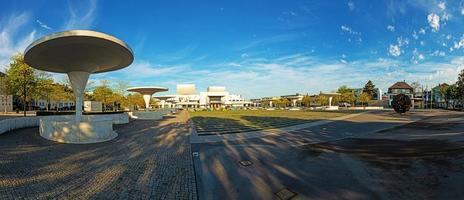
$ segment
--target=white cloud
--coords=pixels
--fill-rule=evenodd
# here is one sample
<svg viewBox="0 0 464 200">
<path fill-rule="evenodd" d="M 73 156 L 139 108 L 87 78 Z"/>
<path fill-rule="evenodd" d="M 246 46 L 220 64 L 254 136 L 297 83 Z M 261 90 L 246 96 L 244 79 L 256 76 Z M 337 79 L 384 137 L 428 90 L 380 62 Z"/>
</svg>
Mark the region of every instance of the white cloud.
<svg viewBox="0 0 464 200">
<path fill-rule="evenodd" d="M 446 12 L 442 12 L 444 13 L 442 14 L 440 19 L 442 19 L 440 20 L 444 22 L 450 20 L 452 16 L 452 15 Z"/>
<path fill-rule="evenodd" d="M 411 58 L 411 62 L 415 63 L 413 64 L 418 64 L 420 60 L 421 61 L 425 59 L 425 57 L 421 52 L 420 54 L 418 50 L 416 47 L 413 51 L 413 54 Z"/>
<path fill-rule="evenodd" d="M 436 32 L 437 31 L 439 30 L 440 26 L 440 18 L 437 14 L 433 13 L 430 13 L 427 17 L 427 21 L 428 21 L 430 27 L 432 27 L 432 31 Z"/>
<path fill-rule="evenodd" d="M 249 43 L 242 46 L 237 49 L 239 50 L 244 50 L 255 47 L 264 45 L 280 43 L 294 40 L 299 38 L 303 36 L 301 34 L 289 33 L 290 34 L 285 34 L 277 35 L 265 38 L 261 38 L 256 40 L 254 40 Z"/>
<path fill-rule="evenodd" d="M 11 56 L 17 53 L 22 53 L 29 44 L 33 42 L 36 37 L 36 30 L 32 29 L 27 29 L 26 25 L 30 22 L 30 17 L 27 13 L 20 14 L 11 16 L 4 21 L 0 23 L 0 69 L 1 71 L 5 70 L 10 61 Z"/>
<path fill-rule="evenodd" d="M 464 7 L 461 7 L 460 10 L 461 15 L 464 15 Z"/>
<path fill-rule="evenodd" d="M 151 63 L 147 61 L 139 61 L 132 64 L 128 67 L 121 70 L 115 72 L 111 72 L 111 73 L 123 75 L 123 77 L 130 79 L 139 78 L 157 78 L 155 77 L 174 75 L 181 72 L 184 72 L 190 69 L 188 65 L 180 65 L 168 66 L 156 65 Z"/>
<path fill-rule="evenodd" d="M 389 54 L 395 57 L 397 57 L 401 55 L 402 51 L 399 45 L 390 45 L 388 51 L 389 49 Z"/>
<path fill-rule="evenodd" d="M 396 31 L 395 30 L 395 27 L 391 25 L 389 25 L 387 26 L 387 30 L 388 30 L 392 32 Z"/>
<path fill-rule="evenodd" d="M 446 52 L 438 50 L 435 51 L 429 55 L 433 56 L 438 56 L 442 57 L 446 56 Z"/>
<path fill-rule="evenodd" d="M 36 23 L 40 24 L 38 25 L 45 29 L 49 30 L 53 29 L 46 24 L 37 19 L 36 22 Z"/>
<path fill-rule="evenodd" d="M 351 35 L 348 39 L 348 42 L 355 41 L 359 43 L 361 43 L 363 41 L 361 37 L 361 32 L 354 31 L 352 28 L 346 25 L 343 25 L 340 27 L 342 32 Z"/>
<path fill-rule="evenodd" d="M 416 31 L 414 30 L 412 34 L 412 37 L 417 40 L 419 37 Z"/>
<path fill-rule="evenodd" d="M 409 40 L 408 38 L 404 38 L 401 36 L 397 38 L 398 47 L 399 46 L 407 46 L 409 44 Z"/>
<path fill-rule="evenodd" d="M 352 28 L 346 25 L 342 25 L 341 28 L 342 31 L 345 32 L 346 32 L 353 35 L 361 35 L 361 33 L 353 30 Z"/>
<path fill-rule="evenodd" d="M 350 0 L 347 4 L 349 8 L 350 11 L 353 11 L 355 8 L 355 3 L 351 1 Z"/>
<path fill-rule="evenodd" d="M 65 23 L 64 28 L 65 30 L 74 29 L 86 29 L 91 28 L 94 24 L 96 18 L 97 12 L 97 0 L 89 0 L 86 6 L 85 4 L 81 4 L 85 6 L 76 7 L 78 6 L 72 5 L 71 6 L 71 2 L 68 2 L 68 5 L 69 17 Z M 85 2 L 86 1 L 79 1 L 79 3 Z"/>
<path fill-rule="evenodd" d="M 300 92 L 315 94 L 324 91 L 333 91 L 341 85 L 347 85 L 351 87 L 361 87 L 367 81 L 367 77 L 374 77 L 374 84 L 384 89 L 399 80 L 420 81 L 424 84 L 429 84 L 447 81 L 455 81 L 457 77 L 457 71 L 462 68 L 464 57 L 445 57 L 443 61 L 439 62 L 426 61 L 425 56 L 418 54 L 416 58 L 424 61 L 413 65 L 403 65 L 399 59 L 395 58 L 364 59 L 351 61 L 340 59 L 335 60 L 323 59 L 306 54 L 293 54 L 275 58 L 261 58 L 257 57 L 241 58 L 231 62 L 235 65 L 241 65 L 240 69 L 223 63 L 217 63 L 197 68 L 186 66 L 160 66 L 146 62 L 137 63 L 123 70 L 101 74 L 110 76 L 104 77 L 109 80 L 117 78 L 111 76 L 122 73 L 133 78 L 132 84 L 146 84 L 160 85 L 172 88 L 178 83 L 193 83 L 197 85 L 197 91 L 202 91 L 211 85 L 223 85 L 232 93 L 241 94 L 248 98 L 289 94 Z M 346 71 L 351 73 L 340 73 L 340 71 Z M 144 75 L 140 72 L 147 72 L 148 75 Z M 140 73 L 144 77 L 139 77 Z"/>
<path fill-rule="evenodd" d="M 437 5 L 440 10 L 443 11 L 446 9 L 446 2 L 442 1 L 443 2 L 439 2 Z"/>
<path fill-rule="evenodd" d="M 420 28 L 418 33 L 424 35 L 425 35 L 426 31 L 424 28 Z"/>
<path fill-rule="evenodd" d="M 462 37 L 458 42 L 454 42 L 454 49 L 459 49 L 464 47 L 464 37 Z"/>
</svg>

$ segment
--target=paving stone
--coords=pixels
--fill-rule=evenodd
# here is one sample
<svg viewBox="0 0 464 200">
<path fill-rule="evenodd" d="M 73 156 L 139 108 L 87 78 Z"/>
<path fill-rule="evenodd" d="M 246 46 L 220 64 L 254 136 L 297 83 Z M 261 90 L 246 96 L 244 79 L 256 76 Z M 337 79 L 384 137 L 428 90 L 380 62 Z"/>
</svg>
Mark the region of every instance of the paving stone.
<svg viewBox="0 0 464 200">
<path fill-rule="evenodd" d="M 171 118 L 161 121 L 142 120 L 123 125 L 118 125 L 113 128 L 120 135 L 114 140 L 102 143 L 81 145 L 69 144 L 60 144 L 41 138 L 38 133 L 38 128 L 23 129 L 0 135 L 0 199 L 193 199 L 197 199 L 194 170 L 193 170 L 190 145 L 188 141 L 189 133 L 186 124 L 187 117 L 186 113 L 180 113 L 177 118 Z"/>
</svg>

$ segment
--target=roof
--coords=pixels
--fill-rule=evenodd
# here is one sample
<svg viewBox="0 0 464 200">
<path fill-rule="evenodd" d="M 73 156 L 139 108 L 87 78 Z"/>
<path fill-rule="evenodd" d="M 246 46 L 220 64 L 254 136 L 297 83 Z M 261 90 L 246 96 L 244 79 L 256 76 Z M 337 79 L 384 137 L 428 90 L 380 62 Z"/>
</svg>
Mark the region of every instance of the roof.
<svg viewBox="0 0 464 200">
<path fill-rule="evenodd" d="M 404 81 L 399 81 L 401 82 L 396 82 L 396 83 L 389 87 L 389 89 L 413 89 L 413 87 L 412 87 Z"/>
</svg>

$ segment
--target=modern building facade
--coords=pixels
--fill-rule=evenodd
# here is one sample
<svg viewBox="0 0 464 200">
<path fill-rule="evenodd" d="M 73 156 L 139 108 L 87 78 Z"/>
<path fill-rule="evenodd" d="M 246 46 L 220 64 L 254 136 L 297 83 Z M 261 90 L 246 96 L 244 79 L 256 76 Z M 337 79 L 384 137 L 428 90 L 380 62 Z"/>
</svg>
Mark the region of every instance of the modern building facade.
<svg viewBox="0 0 464 200">
<path fill-rule="evenodd" d="M 12 112 L 13 110 L 13 96 L 11 95 L 7 95 L 4 91 L 0 91 L 0 112 Z M 0 72 L 0 78 L 5 78 L 6 75 L 4 73 Z"/>
<path fill-rule="evenodd" d="M 250 101 L 246 101 L 241 95 L 237 95 L 231 94 L 227 92 L 225 87 L 221 86 L 212 86 L 208 87 L 206 92 L 196 93 L 196 88 L 194 84 L 178 84 L 176 87 L 176 95 L 169 95 L 154 97 L 159 100 L 162 108 L 170 107 L 181 108 L 207 108 L 216 109 L 232 107 L 247 107 L 251 106 L 252 102 Z"/>
<path fill-rule="evenodd" d="M 75 102 L 73 101 L 48 101 L 41 99 L 39 100 L 35 100 L 33 101 L 31 106 L 35 109 L 43 110 L 47 110 L 47 106 L 49 110 L 74 110 L 75 108 Z"/>
</svg>

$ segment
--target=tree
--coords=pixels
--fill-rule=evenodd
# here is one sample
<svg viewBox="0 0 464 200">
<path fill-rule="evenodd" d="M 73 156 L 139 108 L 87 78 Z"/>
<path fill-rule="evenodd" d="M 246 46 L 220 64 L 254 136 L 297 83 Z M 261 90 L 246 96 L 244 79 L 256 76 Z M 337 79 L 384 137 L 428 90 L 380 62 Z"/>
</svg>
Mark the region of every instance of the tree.
<svg viewBox="0 0 464 200">
<path fill-rule="evenodd" d="M 459 75 L 458 77 L 458 81 L 456 82 L 456 86 L 457 94 L 456 99 L 459 99 L 462 103 L 462 101 L 464 98 L 464 68 Z"/>
<path fill-rule="evenodd" d="M 99 101 L 104 104 L 103 105 L 104 110 L 106 110 L 106 107 L 109 105 L 114 103 L 113 98 L 112 99 L 114 91 L 109 87 L 109 82 L 106 80 L 101 80 L 99 86 L 96 86 L 93 92 L 93 98 L 97 101 Z"/>
<path fill-rule="evenodd" d="M 419 93 L 423 92 L 422 91 L 422 86 L 419 82 L 415 81 L 411 83 L 411 87 L 413 88 L 413 92 L 414 94 Z"/>
<path fill-rule="evenodd" d="M 353 103 L 355 99 L 355 97 L 353 89 L 349 88 L 345 85 L 342 86 L 338 88 L 337 93 L 339 93 L 342 95 L 339 97 L 339 101 L 342 102 Z"/>
<path fill-rule="evenodd" d="M 439 90 L 440 94 L 443 98 L 445 102 L 446 106 L 447 109 L 448 107 L 449 99 L 449 95 L 447 93 L 449 86 L 449 85 L 444 83 L 439 85 Z"/>
<path fill-rule="evenodd" d="M 302 105 L 306 107 L 310 107 L 311 105 L 311 97 L 309 95 L 305 95 L 304 97 L 303 95 L 302 102 L 301 100 Z"/>
<path fill-rule="evenodd" d="M 143 100 L 143 96 L 141 94 L 137 93 L 133 94 L 128 94 L 127 97 L 127 107 L 131 106 L 132 105 L 138 107 L 140 107 L 146 104 L 144 102 Z"/>
<path fill-rule="evenodd" d="M 368 94 L 371 99 L 374 97 L 375 91 L 375 86 L 370 79 L 365 85 L 363 89 L 363 92 Z"/>
<path fill-rule="evenodd" d="M 358 99 L 361 103 L 364 108 L 364 103 L 367 103 L 371 98 L 366 92 L 362 92 L 360 96 L 359 95 Z"/>
<path fill-rule="evenodd" d="M 456 102 L 456 101 L 459 97 L 458 90 L 456 84 L 452 84 L 454 85 L 450 85 L 447 89 L 446 91 L 447 101 L 448 99 L 447 105 L 449 104 L 449 100 L 452 99 L 453 99 L 453 103 L 452 106 L 454 109 Z"/>
<path fill-rule="evenodd" d="M 281 98 L 276 101 L 276 106 L 280 107 L 284 107 L 289 106 L 287 105 L 291 102 L 286 98 Z"/>
<path fill-rule="evenodd" d="M 318 95 L 316 98 L 316 100 L 320 106 L 323 106 L 324 104 L 328 104 L 328 97 L 324 95 Z"/>
<path fill-rule="evenodd" d="M 399 94 L 395 96 L 394 95 L 392 102 L 392 106 L 393 108 L 396 112 L 401 114 L 406 112 L 409 111 L 409 110 L 411 106 L 411 100 L 408 95 L 403 94 Z"/>
<path fill-rule="evenodd" d="M 6 73 L 8 77 L 8 86 L 10 94 L 14 94 L 20 97 L 22 101 L 23 107 L 24 116 L 26 116 L 26 104 L 31 98 L 31 96 L 27 94 L 31 91 L 34 91 L 36 84 L 36 78 L 34 69 L 29 66 L 24 62 L 24 58 L 22 54 L 16 54 L 11 58 L 11 62 L 8 69 L 7 69 Z"/>
<path fill-rule="evenodd" d="M 38 79 L 37 82 L 37 89 L 33 94 L 36 100 L 37 99 L 42 99 L 46 101 L 46 108 L 47 112 L 49 110 L 49 106 L 48 105 L 50 104 L 52 93 L 55 92 L 54 89 L 54 84 L 53 79 L 49 78 L 44 78 L 42 79 Z"/>
</svg>

